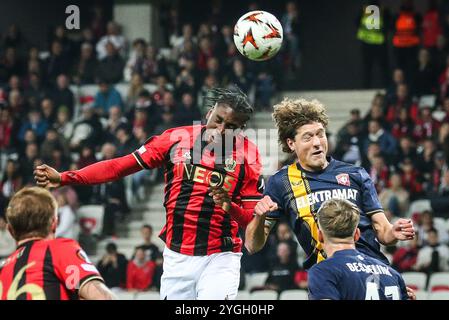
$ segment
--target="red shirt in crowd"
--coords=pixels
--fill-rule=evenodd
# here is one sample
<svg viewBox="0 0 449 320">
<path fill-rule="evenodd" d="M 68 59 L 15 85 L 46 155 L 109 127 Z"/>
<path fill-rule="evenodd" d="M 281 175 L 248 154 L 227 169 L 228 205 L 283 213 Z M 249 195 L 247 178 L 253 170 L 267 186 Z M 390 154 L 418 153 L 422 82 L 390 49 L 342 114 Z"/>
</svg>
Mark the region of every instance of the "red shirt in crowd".
<svg viewBox="0 0 449 320">
<path fill-rule="evenodd" d="M 127 277 L 126 288 L 129 289 L 145 290 L 149 288 L 152 284 L 155 271 L 156 265 L 154 261 L 148 261 L 141 266 L 139 266 L 133 261 L 129 261 L 127 269 Z"/>
</svg>

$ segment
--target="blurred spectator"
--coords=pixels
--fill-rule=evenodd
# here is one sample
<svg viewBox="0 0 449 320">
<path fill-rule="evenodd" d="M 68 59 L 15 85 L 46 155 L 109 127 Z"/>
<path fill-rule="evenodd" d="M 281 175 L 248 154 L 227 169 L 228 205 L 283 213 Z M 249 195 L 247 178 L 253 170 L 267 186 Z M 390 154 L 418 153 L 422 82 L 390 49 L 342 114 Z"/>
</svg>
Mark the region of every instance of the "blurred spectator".
<svg viewBox="0 0 449 320">
<path fill-rule="evenodd" d="M 370 121 L 378 121 L 383 128 L 389 128 L 390 123 L 386 122 L 385 120 L 384 109 L 382 104 L 383 102 L 383 96 L 379 95 L 375 95 L 377 96 L 372 100 L 371 104 L 371 108 L 370 108 L 368 113 L 364 118 L 362 122 L 362 132 L 363 136 L 368 134 L 368 129 Z"/>
<path fill-rule="evenodd" d="M 380 12 L 378 28 L 372 28 L 371 19 L 372 12 L 368 10 L 366 12 L 367 6 L 363 6 L 361 14 L 360 14 L 357 22 L 359 25 L 357 33 L 357 38 L 361 43 L 361 50 L 363 74 L 363 87 L 367 88 L 371 88 L 373 66 L 377 63 L 380 71 L 381 69 L 383 86 L 386 87 L 388 80 L 388 69 L 389 71 L 388 60 L 387 33 L 389 22 L 390 24 L 388 10 L 383 5 L 380 9 Z M 378 1 L 372 1 L 369 5 L 379 5 Z"/>
<path fill-rule="evenodd" d="M 386 90 L 386 96 L 388 100 L 390 100 L 395 96 L 397 91 L 397 87 L 401 84 L 406 84 L 405 77 L 403 70 L 398 68 L 393 69 L 392 77 L 392 81 L 388 88 Z"/>
<path fill-rule="evenodd" d="M 409 195 L 407 191 L 402 187 L 402 182 L 400 174 L 395 173 L 390 176 L 388 188 L 384 188 L 379 194 L 379 199 L 384 209 L 388 209 L 394 216 L 399 217 L 403 217 L 407 213 L 409 205 Z"/>
<path fill-rule="evenodd" d="M 53 154 L 54 150 L 60 150 L 62 153 L 64 159 L 70 159 L 70 153 L 68 144 L 64 137 L 59 136 L 56 130 L 52 128 L 49 128 L 46 133 L 46 139 L 42 142 L 40 150 L 41 157 L 46 163 L 50 161 L 49 156 Z"/>
<path fill-rule="evenodd" d="M 425 272 L 428 274 L 435 272 L 443 272 L 449 270 L 449 250 L 447 246 L 440 244 L 439 240 L 438 231 L 433 228 L 427 231 L 427 245 L 424 246 L 419 250 L 416 265 L 416 269 L 421 272 Z"/>
<path fill-rule="evenodd" d="M 142 76 L 138 73 L 133 73 L 131 77 L 130 83 L 127 94 L 125 104 L 125 112 L 127 112 L 132 109 L 135 105 L 139 97 L 140 92 L 145 89 L 143 80 Z"/>
<path fill-rule="evenodd" d="M 409 94 L 408 86 L 405 84 L 400 84 L 397 86 L 396 95 L 389 101 L 387 100 L 388 105 L 387 106 L 386 116 L 385 119 L 390 123 L 396 120 L 397 115 L 398 115 L 401 108 L 405 108 L 408 112 L 409 115 L 414 122 L 418 119 L 418 111 L 419 113 L 418 107 L 416 103 L 412 101 L 411 97 Z"/>
<path fill-rule="evenodd" d="M 22 182 L 24 185 L 29 184 L 34 184 L 34 173 L 33 175 L 34 168 L 34 164 L 35 160 L 39 157 L 39 148 L 37 144 L 32 142 L 26 145 L 24 155 L 20 158 L 19 162 L 20 168 L 20 174 L 22 178 Z"/>
<path fill-rule="evenodd" d="M 2 45 L 5 48 L 11 47 L 14 48 L 20 52 L 24 53 L 22 52 L 26 49 L 27 43 L 27 42 L 17 24 L 10 24 L 6 30 Z"/>
<path fill-rule="evenodd" d="M 424 107 L 419 110 L 420 115 L 416 121 L 416 125 L 414 129 L 414 135 L 418 141 L 423 139 L 436 137 L 440 126 L 439 122 L 432 118 L 432 112 L 431 107 Z"/>
<path fill-rule="evenodd" d="M 355 122 L 350 122 L 345 125 L 346 132 L 341 134 L 336 144 L 336 150 L 334 151 L 334 155 L 337 159 L 341 159 L 342 161 L 354 164 L 361 165 L 361 153 L 363 149 L 362 143 L 363 141 L 360 131 L 360 126 Z"/>
<path fill-rule="evenodd" d="M 182 27 L 182 35 L 180 36 L 175 35 L 177 34 L 173 34 L 170 38 L 170 45 L 172 46 L 173 50 L 172 54 L 175 58 L 179 56 L 180 51 L 182 51 L 182 49 L 187 42 L 194 44 L 198 41 L 197 40 L 193 33 L 193 28 L 191 24 L 184 24 Z"/>
<path fill-rule="evenodd" d="M 39 111 L 35 109 L 33 109 L 28 112 L 28 120 L 22 124 L 20 128 L 18 137 L 20 141 L 24 141 L 25 139 L 25 134 L 28 129 L 32 129 L 35 133 L 38 139 L 41 140 L 44 138 L 48 125 L 47 121 L 43 119 Z"/>
<path fill-rule="evenodd" d="M 12 90 L 9 94 L 9 98 L 8 100 L 9 104 L 9 108 L 14 118 L 19 119 L 24 117 L 24 113 L 27 108 L 27 107 L 24 101 L 20 92 L 20 91 L 16 90 Z"/>
<path fill-rule="evenodd" d="M 126 278 L 127 266 L 128 262 L 125 256 L 117 251 L 117 247 L 115 243 L 108 243 L 106 246 L 106 252 L 105 254 L 98 264 L 97 267 L 101 275 L 105 281 L 106 286 L 110 288 L 126 288 Z"/>
<path fill-rule="evenodd" d="M 164 94 L 169 91 L 168 86 L 167 78 L 164 76 L 159 76 L 156 81 L 156 85 L 157 85 L 156 89 L 153 93 L 151 98 L 153 102 L 159 105 L 161 105 Z"/>
<path fill-rule="evenodd" d="M 275 93 L 275 88 L 273 78 L 273 76 L 265 72 L 259 73 L 255 82 L 255 86 L 256 92 L 255 91 L 256 101 L 256 106 L 260 109 L 264 109 L 268 111 L 271 105 L 271 99 Z"/>
<path fill-rule="evenodd" d="M 42 100 L 46 97 L 47 93 L 45 88 L 43 87 L 40 75 L 36 72 L 32 72 L 29 76 L 29 81 L 27 89 L 24 92 L 24 97 L 26 101 L 26 102 L 30 107 L 31 108 L 38 108 Z"/>
<path fill-rule="evenodd" d="M 394 138 L 398 140 L 403 137 L 407 136 L 411 137 L 413 136 L 414 128 L 415 125 L 412 119 L 409 117 L 408 110 L 404 108 L 400 108 L 398 116 L 394 123 L 393 123 L 391 132 Z"/>
<path fill-rule="evenodd" d="M 81 144 L 98 145 L 102 143 L 104 139 L 103 128 L 93 107 L 89 105 L 84 105 L 82 108 L 82 113 L 80 118 L 74 125 L 73 133 L 70 142 L 70 148 L 75 151 L 83 145 Z"/>
<path fill-rule="evenodd" d="M 123 77 L 123 72 L 125 64 L 124 60 L 120 56 L 116 48 L 112 42 L 108 42 L 106 45 L 106 56 L 101 59 L 98 65 L 97 73 L 98 77 L 110 83 L 117 83 L 121 81 Z"/>
<path fill-rule="evenodd" d="M 16 250 L 16 242 L 7 229 L 7 224 L 6 220 L 4 216 L 0 215 L 0 261 L 5 258 L 6 258 Z"/>
<path fill-rule="evenodd" d="M 181 105 L 177 109 L 175 116 L 175 123 L 180 126 L 188 125 L 192 125 L 193 121 L 201 121 L 201 114 L 199 108 L 194 104 L 194 100 L 193 96 L 189 93 L 184 93 L 182 96 L 182 101 Z"/>
<path fill-rule="evenodd" d="M 187 68 L 184 68 L 176 78 L 175 83 L 175 88 L 177 97 L 181 97 L 185 94 L 190 94 L 194 95 L 196 91 L 196 84 L 195 80 L 193 76 L 188 70 Z"/>
<path fill-rule="evenodd" d="M 432 139 L 428 138 L 423 141 L 421 151 L 418 155 L 416 162 L 416 167 L 425 180 L 430 181 L 432 172 L 434 168 L 434 157 L 436 152 L 436 148 L 435 144 Z"/>
<path fill-rule="evenodd" d="M 251 87 L 253 83 L 252 75 L 248 72 L 246 72 L 245 67 L 241 59 L 235 59 L 232 64 L 232 70 L 230 73 L 228 80 L 231 85 L 235 85 L 239 87 L 244 93 L 249 94 Z"/>
<path fill-rule="evenodd" d="M 127 270 L 127 279 L 126 288 L 130 291 L 145 291 L 149 290 L 153 283 L 153 279 L 155 271 L 156 266 L 155 262 L 149 260 L 145 253 L 144 248 L 138 246 L 135 250 L 134 258 L 128 263 Z"/>
<path fill-rule="evenodd" d="M 134 40 L 132 46 L 132 50 L 126 63 L 124 71 L 124 79 L 129 82 L 134 74 L 138 74 L 142 77 L 143 75 L 144 63 L 146 51 L 146 40 L 139 38 Z"/>
<path fill-rule="evenodd" d="M 120 27 L 114 21 L 110 21 L 107 25 L 107 34 L 102 37 L 98 42 L 96 46 L 97 56 L 100 61 L 107 56 L 109 51 L 108 46 L 109 43 L 113 45 L 114 49 L 118 52 L 123 56 L 126 50 L 126 40 L 120 33 Z"/>
<path fill-rule="evenodd" d="M 121 109 L 123 105 L 121 96 L 119 92 L 108 81 L 103 79 L 99 83 L 99 90 L 95 97 L 94 106 L 100 115 L 104 115 L 108 114 L 109 110 L 112 106 L 119 106 Z"/>
<path fill-rule="evenodd" d="M 393 136 L 381 127 L 379 121 L 375 120 L 370 120 L 368 127 L 368 135 L 365 139 L 363 147 L 364 147 L 364 152 L 368 152 L 367 151 L 369 144 L 375 142 L 379 144 L 382 153 L 390 155 L 394 154 L 396 150 L 396 141 Z"/>
<path fill-rule="evenodd" d="M 118 106 L 112 106 L 109 110 L 109 116 L 107 121 L 106 132 L 107 135 L 106 140 L 111 141 L 111 142 L 115 140 L 115 135 L 118 128 L 123 125 L 127 123 L 127 118 L 123 117 L 120 109 Z"/>
<path fill-rule="evenodd" d="M 441 18 L 438 8 L 438 4 L 436 0 L 428 0 L 428 8 L 423 18 L 422 25 L 422 43 L 424 47 L 432 50 L 436 49 L 438 37 L 442 34 L 442 29 L 440 23 Z"/>
<path fill-rule="evenodd" d="M 279 292 L 279 293 L 285 290 L 298 289 L 298 288 L 295 282 L 295 276 L 296 272 L 300 270 L 297 261 L 292 259 L 292 255 L 291 248 L 288 244 L 284 242 L 280 242 L 277 247 L 277 257 L 275 263 L 271 266 L 268 277 L 265 284 L 265 288 L 275 290 Z"/>
<path fill-rule="evenodd" d="M 284 36 L 284 40 L 286 44 L 288 52 L 288 71 L 295 71 L 299 68 L 300 64 L 300 28 L 299 15 L 297 5 L 295 1 L 289 1 L 286 5 L 286 11 L 282 17 L 281 22 L 283 29 Z"/>
<path fill-rule="evenodd" d="M 394 163 L 397 165 L 402 161 L 407 158 L 411 160 L 413 162 L 415 162 L 417 157 L 415 144 L 414 141 L 411 136 L 404 136 L 399 139 L 399 142 L 397 154 Z"/>
<path fill-rule="evenodd" d="M 197 59 L 197 68 L 200 72 L 205 73 L 207 70 L 207 63 L 210 58 L 214 57 L 214 54 L 211 42 L 209 38 L 205 37 L 199 39 L 199 51 Z M 218 77 L 217 80 L 219 81 Z"/>
<path fill-rule="evenodd" d="M 297 258 L 298 244 L 295 240 L 293 234 L 287 222 L 282 222 L 277 225 L 276 233 L 274 237 L 270 237 L 268 241 L 269 241 L 269 246 L 268 244 L 269 250 L 267 256 L 270 263 L 276 263 L 278 256 L 278 245 L 281 243 L 285 243 L 289 246 L 291 257 L 289 258 L 293 261 L 297 261 L 298 257 Z"/>
<path fill-rule="evenodd" d="M 399 14 L 394 18 L 393 25 L 394 30 L 393 43 L 394 52 L 396 59 L 396 63 L 404 72 L 407 80 L 410 77 L 414 69 L 420 40 L 419 36 L 421 24 L 421 16 L 415 12 L 413 5 L 413 0 L 402 0 Z"/>
<path fill-rule="evenodd" d="M 81 53 L 79 61 L 75 66 L 73 73 L 73 78 L 75 83 L 79 85 L 90 84 L 94 83 L 97 73 L 98 62 L 94 55 L 93 47 L 91 43 L 84 42 L 81 47 Z"/>
<path fill-rule="evenodd" d="M 434 229 L 438 232 L 439 236 L 439 241 L 443 244 L 447 244 L 449 240 L 449 234 L 446 229 L 444 222 L 435 219 L 432 211 L 426 210 L 421 213 L 418 217 L 417 230 L 421 234 L 420 241 L 421 246 L 428 245 L 429 243 L 429 238 L 428 238 L 430 230 Z"/>
<path fill-rule="evenodd" d="M 74 128 L 74 124 L 70 120 L 70 115 L 68 109 L 65 107 L 60 107 L 58 110 L 56 120 L 54 124 L 53 123 L 53 128 L 57 131 L 59 135 L 68 141 L 69 141 L 73 133 Z"/>
<path fill-rule="evenodd" d="M 155 135 L 159 135 L 168 129 L 175 127 L 174 116 L 173 112 L 172 112 L 169 110 L 164 110 L 162 113 L 161 118 L 162 116 L 162 122 L 158 125 L 155 127 L 154 132 Z"/>
<path fill-rule="evenodd" d="M 71 119 L 74 113 L 74 95 L 69 86 L 69 79 L 66 75 L 62 74 L 57 77 L 56 86 L 55 90 L 51 94 L 52 99 L 55 107 L 55 111 L 62 107 L 66 107 L 68 109 Z"/>
<path fill-rule="evenodd" d="M 383 157 L 379 155 L 375 155 L 377 156 L 374 156 L 371 163 L 371 167 L 369 171 L 369 174 L 371 179 L 375 186 L 378 193 L 384 188 L 388 185 L 388 183 L 390 172 L 389 168 L 387 166 Z"/>
<path fill-rule="evenodd" d="M 141 73 L 145 82 L 155 83 L 156 78 L 160 75 L 168 77 L 168 73 L 165 59 L 159 55 L 157 47 L 153 45 L 147 45 Z"/>
<path fill-rule="evenodd" d="M 413 240 L 407 241 L 407 245 L 399 248 L 394 252 L 392 260 L 392 266 L 399 272 L 410 272 L 415 270 L 415 265 L 417 260 L 419 249 L 419 244 L 418 246 L 419 240 L 418 233 L 415 233 L 415 236 Z"/>
<path fill-rule="evenodd" d="M 17 50 L 13 47 L 7 47 L 4 52 L 4 55 L 0 56 L 0 83 L 6 83 L 12 75 L 23 75 L 23 65 L 18 56 L 17 55 Z"/>
<path fill-rule="evenodd" d="M 129 209 L 125 194 L 124 180 L 117 180 L 106 184 L 96 185 L 93 188 L 93 195 L 94 203 L 98 203 L 104 206 L 103 224 L 102 237 L 116 236 L 116 219 L 121 219 L 122 222 L 125 217 L 125 215 L 129 213 L 130 209 Z M 116 157 L 116 146 L 110 143 L 105 143 L 101 148 L 102 157 L 100 161 L 112 159 Z"/>
<path fill-rule="evenodd" d="M 153 227 L 147 224 L 142 226 L 141 232 L 143 243 L 137 247 L 143 249 L 147 260 L 151 261 L 155 263 L 155 270 L 153 280 L 153 285 L 159 288 L 160 284 L 160 280 L 162 273 L 162 263 L 163 261 L 162 254 L 159 249 L 152 241 L 153 231 Z"/>
<path fill-rule="evenodd" d="M 18 129 L 17 122 L 12 118 L 11 114 L 10 109 L 6 107 L 2 107 L 0 110 L 0 152 L 6 152 L 15 147 L 15 143 Z"/>
<path fill-rule="evenodd" d="M 127 125 L 120 125 L 117 129 L 115 134 L 117 150 L 116 152 L 117 156 L 124 156 L 130 154 L 136 150 L 139 146 L 135 140 L 129 129 Z"/>
<path fill-rule="evenodd" d="M 40 107 L 43 119 L 49 127 L 53 126 L 56 119 L 56 112 L 54 104 L 52 100 L 48 98 L 46 98 L 42 100 L 41 105 Z"/>
<path fill-rule="evenodd" d="M 8 200 L 13 196 L 16 191 L 20 190 L 23 186 L 23 179 L 21 175 L 20 169 L 18 165 L 16 160 L 8 159 L 6 163 L 1 182 L 0 189 L 4 198 Z"/>
<path fill-rule="evenodd" d="M 420 98 L 423 95 L 427 95 L 434 94 L 437 88 L 437 84 L 436 71 L 432 63 L 430 54 L 428 50 L 423 48 L 419 50 L 418 59 L 418 63 L 417 68 L 414 72 L 412 80 L 412 90 L 413 94 Z"/>
<path fill-rule="evenodd" d="M 54 84 L 58 75 L 62 74 L 68 74 L 70 70 L 70 57 L 65 54 L 63 50 L 63 47 L 60 41 L 54 40 L 51 45 L 50 55 L 45 62 L 45 72 L 47 79 L 49 83 Z"/>
<path fill-rule="evenodd" d="M 58 204 L 58 224 L 55 236 L 58 238 L 62 238 L 77 239 L 76 228 L 76 217 L 74 212 L 69 205 L 65 193 L 61 193 L 56 196 Z"/>
<path fill-rule="evenodd" d="M 405 189 L 409 191 L 410 195 L 410 201 L 414 201 L 420 196 L 422 195 L 423 188 L 422 184 L 422 180 L 420 176 L 419 172 L 415 167 L 413 163 L 410 158 L 404 158 L 399 166 L 401 170 L 402 185 Z"/>
</svg>

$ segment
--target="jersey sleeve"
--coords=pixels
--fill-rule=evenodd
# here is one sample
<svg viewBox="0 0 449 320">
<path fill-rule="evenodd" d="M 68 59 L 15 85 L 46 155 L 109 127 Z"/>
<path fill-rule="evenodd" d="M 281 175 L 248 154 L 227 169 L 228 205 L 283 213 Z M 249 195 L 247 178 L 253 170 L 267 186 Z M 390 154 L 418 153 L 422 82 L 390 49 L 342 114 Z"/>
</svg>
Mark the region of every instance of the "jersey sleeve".
<svg viewBox="0 0 449 320">
<path fill-rule="evenodd" d="M 92 264 L 87 255 L 77 242 L 75 240 L 59 238 L 51 245 L 51 252 L 53 260 L 54 269 L 57 276 L 69 291 L 77 293 L 83 285 L 92 280 L 96 279 L 102 281 L 104 281 L 94 264 Z"/>
<path fill-rule="evenodd" d="M 151 137 L 138 149 L 132 153 L 135 158 L 140 166 L 145 169 L 150 169 L 160 167 L 164 164 L 172 146 L 176 143 L 183 139 L 190 139 L 190 135 L 187 128 L 174 128 L 165 131 L 160 135 Z"/>
<path fill-rule="evenodd" d="M 362 206 L 362 210 L 365 214 L 370 215 L 379 212 L 383 211 L 382 205 L 381 205 L 374 185 L 370 177 L 364 168 L 360 168 L 361 180 L 361 186 Z"/>
<path fill-rule="evenodd" d="M 271 199 L 271 200 L 277 204 L 278 208 L 278 210 L 274 211 L 268 213 L 266 217 L 267 220 L 278 220 L 281 218 L 284 211 L 284 203 L 283 203 L 281 191 L 283 187 L 279 178 L 276 174 L 269 178 L 268 183 L 264 192 L 264 195 L 268 195 Z"/>
<path fill-rule="evenodd" d="M 407 291 L 405 282 L 401 275 L 399 273 L 397 274 L 398 278 L 399 286 L 400 288 L 401 300 L 407 300 L 409 299 Z"/>
<path fill-rule="evenodd" d="M 322 300 L 326 299 L 331 300 L 340 300 L 341 298 L 337 285 L 337 281 L 335 273 L 330 270 L 326 270 L 326 268 L 322 268 L 322 265 L 318 264 L 309 269 L 308 274 L 308 280 L 309 300 Z"/>
</svg>

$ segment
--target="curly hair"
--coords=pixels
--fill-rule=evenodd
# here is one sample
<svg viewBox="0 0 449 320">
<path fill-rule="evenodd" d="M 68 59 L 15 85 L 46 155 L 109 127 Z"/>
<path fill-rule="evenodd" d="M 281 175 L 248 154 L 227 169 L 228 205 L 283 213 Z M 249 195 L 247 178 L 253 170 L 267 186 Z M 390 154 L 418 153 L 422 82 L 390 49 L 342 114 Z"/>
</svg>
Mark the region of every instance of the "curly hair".
<svg viewBox="0 0 449 320">
<path fill-rule="evenodd" d="M 206 108 L 212 108 L 216 103 L 229 105 L 234 111 L 245 115 L 246 117 L 245 121 L 249 120 L 252 113 L 253 113 L 253 109 L 246 94 L 240 90 L 237 86 L 233 85 L 232 89 L 222 88 L 214 88 L 210 89 L 204 97 L 204 104 Z"/>
<path fill-rule="evenodd" d="M 310 101 L 301 98 L 293 100 L 285 97 L 284 100 L 274 106 L 274 111 L 272 115 L 273 119 L 278 130 L 278 140 L 284 152 L 288 153 L 292 153 L 287 143 L 287 138 L 294 139 L 298 130 L 301 126 L 315 122 L 321 123 L 326 129 L 329 119 L 326 113 L 326 109 L 322 103 L 315 99 Z"/>
</svg>

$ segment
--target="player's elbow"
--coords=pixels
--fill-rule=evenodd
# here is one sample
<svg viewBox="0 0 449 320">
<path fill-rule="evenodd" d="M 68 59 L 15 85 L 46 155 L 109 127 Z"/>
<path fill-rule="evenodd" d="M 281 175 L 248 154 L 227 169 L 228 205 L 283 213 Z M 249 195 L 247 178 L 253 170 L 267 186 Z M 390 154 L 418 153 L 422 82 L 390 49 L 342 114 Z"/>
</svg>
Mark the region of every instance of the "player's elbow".
<svg viewBox="0 0 449 320">
<path fill-rule="evenodd" d="M 257 245 L 253 242 L 251 241 L 247 241 L 249 242 L 245 242 L 245 247 L 250 255 L 252 255 L 256 253 L 262 249 L 263 248 L 263 244 L 261 245 Z"/>
</svg>

